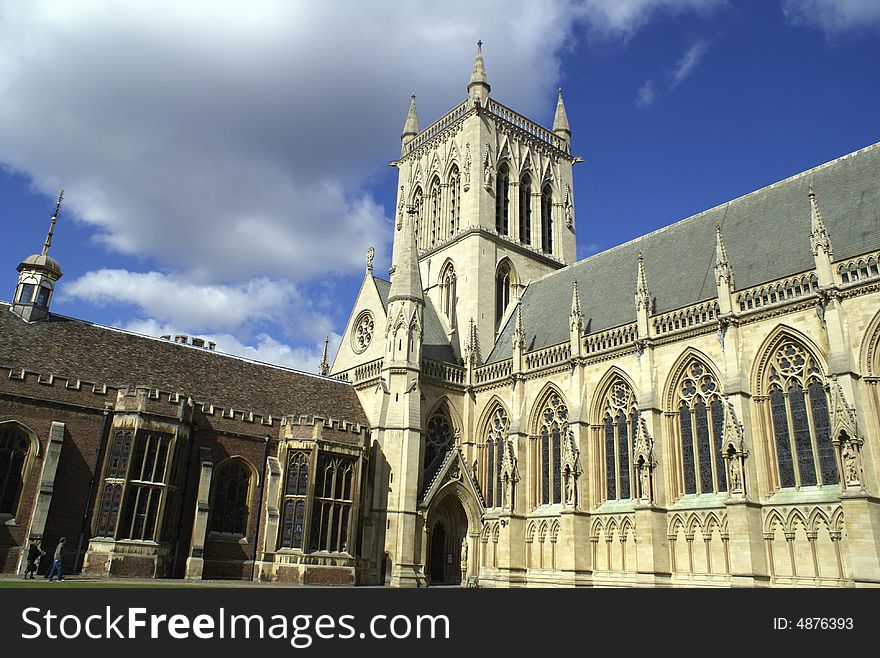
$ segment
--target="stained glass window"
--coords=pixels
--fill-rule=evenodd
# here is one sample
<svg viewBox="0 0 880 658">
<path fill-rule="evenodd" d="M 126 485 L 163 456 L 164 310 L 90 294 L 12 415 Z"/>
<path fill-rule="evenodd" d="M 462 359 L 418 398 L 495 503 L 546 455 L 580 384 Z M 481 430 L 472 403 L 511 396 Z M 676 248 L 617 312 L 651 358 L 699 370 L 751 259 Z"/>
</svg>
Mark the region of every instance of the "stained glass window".
<svg viewBox="0 0 880 658">
<path fill-rule="evenodd" d="M 709 368 L 695 357 L 686 366 L 677 387 L 683 494 L 703 494 L 727 491 L 725 467 L 722 451 L 723 429 L 723 406 L 716 378 Z"/>
</svg>

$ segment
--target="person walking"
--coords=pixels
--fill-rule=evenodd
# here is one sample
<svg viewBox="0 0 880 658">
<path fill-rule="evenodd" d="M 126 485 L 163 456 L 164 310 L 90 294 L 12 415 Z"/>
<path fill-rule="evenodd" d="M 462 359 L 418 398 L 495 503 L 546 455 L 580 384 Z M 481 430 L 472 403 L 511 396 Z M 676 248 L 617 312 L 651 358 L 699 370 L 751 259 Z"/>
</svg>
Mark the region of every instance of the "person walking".
<svg viewBox="0 0 880 658">
<path fill-rule="evenodd" d="M 31 580 L 33 580 L 38 569 L 41 557 L 45 555 L 45 551 L 41 550 L 41 539 L 34 539 L 30 544 L 27 557 L 27 563 L 23 578 L 28 579 L 29 574 Z"/>
<path fill-rule="evenodd" d="M 66 537 L 61 537 L 54 553 L 54 560 L 48 576 L 48 581 L 52 583 L 55 573 L 57 572 L 59 581 L 64 581 L 63 572 L 63 566 L 62 562 L 63 558 L 63 551 L 66 540 Z"/>
</svg>

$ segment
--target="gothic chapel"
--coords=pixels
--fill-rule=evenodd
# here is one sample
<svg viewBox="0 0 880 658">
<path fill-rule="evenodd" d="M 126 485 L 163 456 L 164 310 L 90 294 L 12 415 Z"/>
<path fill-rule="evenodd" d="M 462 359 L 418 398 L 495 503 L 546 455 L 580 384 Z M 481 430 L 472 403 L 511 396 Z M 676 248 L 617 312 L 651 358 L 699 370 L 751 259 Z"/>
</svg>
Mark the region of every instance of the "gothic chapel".
<svg viewBox="0 0 880 658">
<path fill-rule="evenodd" d="M 413 96 L 401 138 L 390 281 L 374 274 L 370 249 L 364 279 L 331 366 L 326 349 L 318 376 L 225 355 L 211 343 L 189 336 L 148 337 L 55 314 L 49 308 L 62 268 L 50 254 L 55 218 L 41 252 L 22 261 L 12 303 L 0 305 L 0 569 L 21 573 L 29 540 L 68 538 L 65 569 L 95 577 L 235 579 L 304 584 L 461 585 L 471 587 L 611 586 L 718 587 L 860 587 L 880 584 L 880 143 L 862 149 L 578 262 L 572 168 L 577 162 L 561 89 L 549 131 L 493 99 L 479 43 L 465 101 L 422 130 Z"/>
<path fill-rule="evenodd" d="M 576 263 L 575 230 L 572 135 L 560 89 L 551 131 L 493 99 L 479 43 L 466 99 L 421 131 L 413 96 L 402 134 L 391 283 L 373 274 L 370 263 L 331 372 L 354 386 L 369 420 L 371 452 L 361 551 L 365 581 L 407 586 L 443 583 L 497 587 L 546 586 L 880 586 L 880 395 L 880 145 L 874 145 Z"/>
</svg>

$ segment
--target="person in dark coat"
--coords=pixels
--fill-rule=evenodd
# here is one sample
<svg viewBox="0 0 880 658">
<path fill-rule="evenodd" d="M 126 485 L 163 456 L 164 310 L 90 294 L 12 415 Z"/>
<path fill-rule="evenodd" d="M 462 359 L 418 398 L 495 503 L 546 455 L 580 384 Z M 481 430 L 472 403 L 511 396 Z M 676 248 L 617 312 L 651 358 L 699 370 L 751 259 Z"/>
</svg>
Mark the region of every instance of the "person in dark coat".
<svg viewBox="0 0 880 658">
<path fill-rule="evenodd" d="M 30 574 L 30 580 L 33 580 L 38 569 L 40 560 L 46 553 L 40 548 L 41 540 L 35 538 L 30 544 L 27 557 L 27 563 L 23 578 L 27 580 Z"/>
<path fill-rule="evenodd" d="M 58 575 L 58 581 L 64 581 L 63 572 L 63 567 L 62 563 L 63 557 L 63 551 L 66 540 L 66 537 L 61 537 L 55 551 L 53 564 L 48 575 L 48 580 L 52 582 L 56 572 Z"/>
</svg>

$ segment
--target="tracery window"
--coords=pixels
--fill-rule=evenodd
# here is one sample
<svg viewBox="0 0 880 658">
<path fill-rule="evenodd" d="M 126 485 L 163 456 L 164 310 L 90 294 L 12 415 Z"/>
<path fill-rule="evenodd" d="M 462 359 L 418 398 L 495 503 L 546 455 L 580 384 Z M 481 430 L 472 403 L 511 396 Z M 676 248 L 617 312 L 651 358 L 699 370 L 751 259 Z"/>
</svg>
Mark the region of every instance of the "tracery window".
<svg viewBox="0 0 880 658">
<path fill-rule="evenodd" d="M 354 330 L 352 334 L 352 348 L 357 353 L 361 353 L 365 351 L 370 344 L 374 333 L 375 325 L 373 314 L 366 310 L 359 314 L 354 324 Z"/>
<path fill-rule="evenodd" d="M 539 434 L 533 454 L 533 461 L 537 466 L 535 476 L 535 495 L 536 505 L 561 503 L 563 499 L 561 465 L 562 440 L 568 430 L 568 407 L 557 393 L 551 392 L 542 406 L 539 419 Z"/>
<path fill-rule="evenodd" d="M 0 514 L 6 514 L 15 515 L 23 482 L 23 474 L 30 446 L 30 440 L 23 431 L 7 426 L 0 429 Z"/>
<path fill-rule="evenodd" d="M 123 510 L 117 529 L 116 538 L 124 539 L 156 541 L 160 539 L 157 524 L 163 496 L 166 489 L 169 450 L 171 446 L 172 438 L 169 434 L 157 432 L 139 432 L 135 438 L 135 446 L 128 473 Z"/>
<path fill-rule="evenodd" d="M 717 380 L 707 366 L 697 359 L 692 359 L 684 370 L 676 388 L 676 403 L 682 471 L 683 494 L 703 494 L 727 491 L 726 472 L 722 446 L 724 419 L 723 405 Z"/>
<path fill-rule="evenodd" d="M 211 531 L 241 535 L 246 535 L 251 477 L 251 473 L 247 465 L 239 460 L 233 460 L 221 466 L 215 476 L 215 491 L 211 507 Z"/>
<path fill-rule="evenodd" d="M 449 215 L 450 219 L 449 232 L 450 236 L 455 234 L 459 227 L 460 221 L 460 200 L 459 196 L 460 176 L 458 166 L 453 166 L 449 177 L 450 193 L 450 210 Z"/>
<path fill-rule="evenodd" d="M 500 235 L 509 235 L 509 170 L 507 164 L 503 163 L 498 170 L 498 174 L 496 178 L 496 229 Z"/>
<path fill-rule="evenodd" d="M 444 313 L 452 324 L 454 321 L 454 313 L 456 298 L 456 288 L 457 280 L 454 265 L 450 262 L 445 265 L 441 273 L 440 281 L 441 283 L 441 306 Z"/>
<path fill-rule="evenodd" d="M 504 444 L 508 435 L 510 423 L 508 415 L 504 408 L 498 405 L 490 414 L 484 430 L 484 440 L 483 451 L 484 457 L 483 490 L 484 497 L 487 508 L 498 507 L 502 505 L 502 489 L 501 472 L 503 457 Z"/>
<path fill-rule="evenodd" d="M 496 327 L 501 320 L 510 301 L 511 291 L 511 270 L 510 266 L 507 262 L 503 262 L 498 268 L 496 276 Z"/>
<path fill-rule="evenodd" d="M 426 425 L 425 444 L 425 449 L 423 463 L 426 478 L 430 477 L 440 465 L 449 449 L 452 447 L 454 438 L 452 426 L 448 416 L 444 410 L 437 410 L 429 419 Z"/>
<path fill-rule="evenodd" d="M 638 410 L 634 393 L 627 382 L 618 376 L 610 384 L 602 404 L 603 409 L 602 416 L 601 443 L 604 448 L 604 460 L 606 489 L 605 494 L 607 500 L 633 498 L 632 483 L 633 472 L 632 457 L 633 446 L 638 426 Z"/>
<path fill-rule="evenodd" d="M 531 244 L 531 177 L 526 173 L 521 180 L 519 190 L 519 210 L 520 214 L 519 221 L 519 228 L 520 242 L 527 245 Z"/>
<path fill-rule="evenodd" d="M 306 508 L 309 486 L 309 453 L 304 451 L 291 451 L 288 456 L 286 478 L 282 505 L 280 539 L 279 543 L 282 548 L 302 549 L 304 545 Z"/>
<path fill-rule="evenodd" d="M 349 525 L 353 499 L 353 480 L 355 462 L 354 458 L 325 454 L 319 454 L 315 475 L 314 500 L 309 533 L 309 545 L 311 550 L 334 552 L 349 552 Z"/>
<path fill-rule="evenodd" d="M 542 189 L 541 198 L 541 216 L 542 250 L 546 253 L 553 254 L 553 227 L 552 204 L 552 190 L 550 185 L 546 184 Z"/>
<path fill-rule="evenodd" d="M 829 405 L 819 364 L 813 355 L 801 345 L 791 340 L 784 340 L 774 351 L 769 360 L 767 379 L 779 487 L 796 487 L 839 484 L 839 473 L 833 444 L 831 439 Z"/>
</svg>

